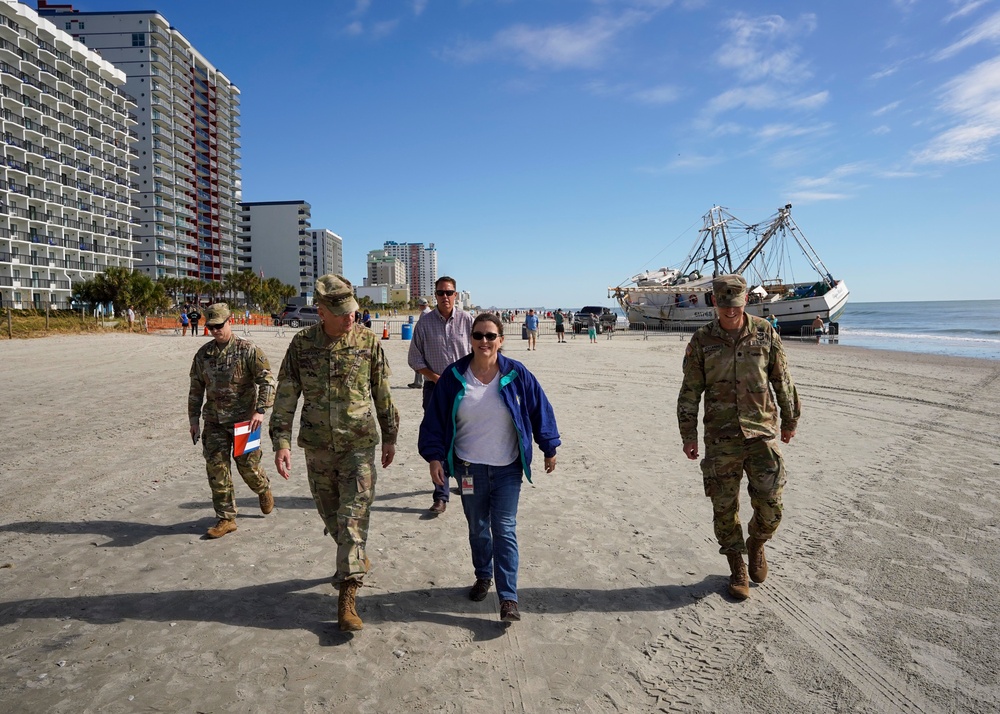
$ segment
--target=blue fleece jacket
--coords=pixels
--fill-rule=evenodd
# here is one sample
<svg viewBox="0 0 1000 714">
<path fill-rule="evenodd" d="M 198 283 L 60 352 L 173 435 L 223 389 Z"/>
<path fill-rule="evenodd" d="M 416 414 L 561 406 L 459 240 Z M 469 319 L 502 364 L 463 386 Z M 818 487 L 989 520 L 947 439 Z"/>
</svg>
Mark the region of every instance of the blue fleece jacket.
<svg viewBox="0 0 1000 714">
<path fill-rule="evenodd" d="M 532 437 L 547 458 L 555 456 L 557 447 L 561 444 L 553 411 L 539 383 L 522 363 L 506 357 L 501 353 L 498 358 L 501 399 L 509 412 L 517 432 L 520 460 L 524 474 L 531 482 Z M 436 460 L 446 464 L 448 473 L 454 473 L 454 451 L 457 411 L 466 389 L 464 374 L 473 358 L 470 354 L 449 366 L 442 374 L 435 387 L 419 429 L 418 452 L 428 462 Z"/>
</svg>

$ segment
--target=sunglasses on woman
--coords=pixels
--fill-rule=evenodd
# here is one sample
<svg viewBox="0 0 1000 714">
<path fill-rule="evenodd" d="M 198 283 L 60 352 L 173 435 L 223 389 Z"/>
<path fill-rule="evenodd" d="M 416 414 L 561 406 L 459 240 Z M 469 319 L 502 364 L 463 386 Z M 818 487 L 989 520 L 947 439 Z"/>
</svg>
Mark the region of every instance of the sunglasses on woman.
<svg viewBox="0 0 1000 714">
<path fill-rule="evenodd" d="M 484 333 L 485 332 L 474 331 L 471 336 L 475 340 L 479 341 L 484 339 L 489 342 L 493 342 L 499 337 L 498 333 L 494 332 Z"/>
</svg>

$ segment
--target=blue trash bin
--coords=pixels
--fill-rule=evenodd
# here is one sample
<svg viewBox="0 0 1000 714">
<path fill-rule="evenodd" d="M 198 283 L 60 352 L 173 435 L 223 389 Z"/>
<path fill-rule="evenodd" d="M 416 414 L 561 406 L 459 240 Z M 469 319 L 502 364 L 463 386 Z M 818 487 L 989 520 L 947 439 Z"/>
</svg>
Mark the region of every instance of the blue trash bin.
<svg viewBox="0 0 1000 714">
<path fill-rule="evenodd" d="M 412 338 L 413 325 L 408 323 L 403 323 L 401 326 L 401 340 L 411 340 Z"/>
</svg>

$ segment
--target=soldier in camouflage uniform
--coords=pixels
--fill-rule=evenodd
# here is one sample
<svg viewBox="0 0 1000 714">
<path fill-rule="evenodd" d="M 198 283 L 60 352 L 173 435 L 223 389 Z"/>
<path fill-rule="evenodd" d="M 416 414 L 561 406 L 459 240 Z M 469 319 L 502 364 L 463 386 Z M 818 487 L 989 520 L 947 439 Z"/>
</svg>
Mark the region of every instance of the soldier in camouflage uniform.
<svg viewBox="0 0 1000 714">
<path fill-rule="evenodd" d="M 699 404 L 705 394 L 705 457 L 701 462 L 705 492 L 712 501 L 714 530 L 722 554 L 727 556 L 731 570 L 729 593 L 739 600 L 749 597 L 749 578 L 760 584 L 768 575 L 763 543 L 770 539 L 780 524 L 785 473 L 782 457 L 776 443 L 780 408 L 780 440 L 786 444 L 794 437 L 801 410 L 799 399 L 788 369 L 780 338 L 768 321 L 743 312 L 748 297 L 746 281 L 739 275 L 723 275 L 712 281 L 717 319 L 696 331 L 687 347 L 683 364 L 684 374 L 676 408 L 684 452 L 691 461 L 698 458 L 697 427 Z M 753 515 L 748 527 L 749 539 L 744 543 L 739 511 L 740 481 L 746 471 Z M 748 576 L 742 553 L 749 553 L 750 569 Z"/>
<path fill-rule="evenodd" d="M 210 538 L 218 538 L 237 529 L 236 520 L 237 511 L 230 464 L 234 435 L 234 423 L 250 420 L 251 432 L 262 424 L 264 414 L 274 401 L 275 381 L 265 353 L 249 340 L 233 335 L 229 321 L 230 311 L 225 303 L 216 303 L 206 310 L 206 326 L 214 338 L 197 351 L 190 372 L 189 408 L 190 434 L 196 444 L 199 434 L 200 417 L 204 416 L 203 451 L 214 507 L 218 522 L 205 533 Z M 261 511 L 267 515 L 273 508 L 273 499 L 268 478 L 260 463 L 260 448 L 235 458 L 238 470 L 246 484 L 258 495 Z"/>
<path fill-rule="evenodd" d="M 334 586 L 339 586 L 338 621 L 341 631 L 357 631 L 364 626 L 356 611 L 355 594 L 371 564 L 365 552 L 371 506 L 376 481 L 375 450 L 380 438 L 372 411 L 373 402 L 381 433 L 381 463 L 384 469 L 393 461 L 400 417 L 393 404 L 388 381 L 390 373 L 380 342 L 373 332 L 354 323 L 357 306 L 350 281 L 338 275 L 325 275 L 316 282 L 315 291 L 321 323 L 304 329 L 293 337 L 279 371 L 277 394 L 270 423 L 270 433 L 278 472 L 287 479 L 291 468 L 291 441 L 293 418 L 300 395 L 304 397 L 297 444 L 304 449 L 309 485 L 318 511 L 329 533 L 338 542 Z"/>
</svg>

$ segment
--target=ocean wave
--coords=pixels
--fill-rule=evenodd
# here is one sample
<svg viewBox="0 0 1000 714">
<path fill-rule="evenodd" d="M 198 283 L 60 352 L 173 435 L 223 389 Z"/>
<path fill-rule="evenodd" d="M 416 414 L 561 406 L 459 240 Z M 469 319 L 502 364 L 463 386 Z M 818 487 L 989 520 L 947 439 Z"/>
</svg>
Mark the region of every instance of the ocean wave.
<svg viewBox="0 0 1000 714">
<path fill-rule="evenodd" d="M 871 329 L 862 329 L 842 327 L 839 333 L 844 336 L 869 338 L 924 341 L 928 340 L 975 343 L 1000 346 L 1000 330 L 984 330 L 979 334 L 966 334 L 972 330 L 937 330 L 933 333 L 921 332 L 912 333 Z"/>
</svg>

